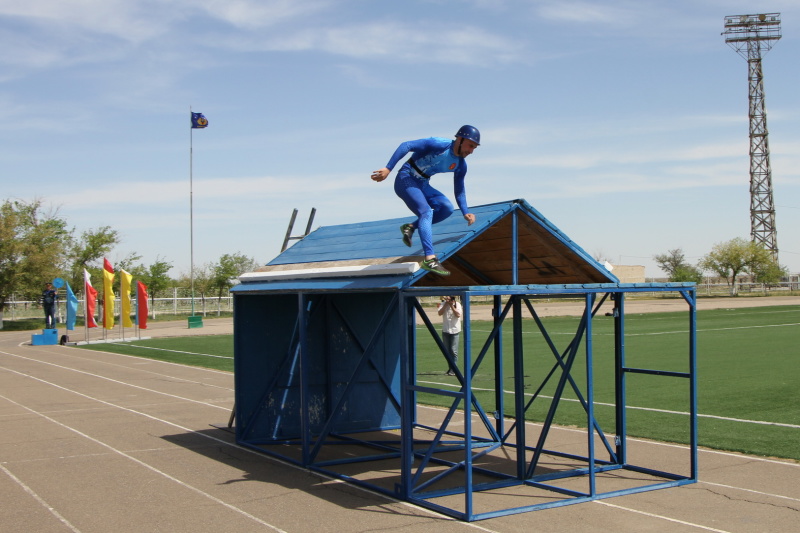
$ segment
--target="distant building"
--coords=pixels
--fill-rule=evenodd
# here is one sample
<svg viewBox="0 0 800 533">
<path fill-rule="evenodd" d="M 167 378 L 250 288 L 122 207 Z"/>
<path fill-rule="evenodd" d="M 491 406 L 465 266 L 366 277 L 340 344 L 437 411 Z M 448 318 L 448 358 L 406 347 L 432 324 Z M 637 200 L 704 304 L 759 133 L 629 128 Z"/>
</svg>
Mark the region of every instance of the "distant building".
<svg viewBox="0 0 800 533">
<path fill-rule="evenodd" d="M 645 283 L 645 266 L 641 265 L 612 265 L 613 269 L 612 272 L 620 281 L 620 283 Z"/>
</svg>

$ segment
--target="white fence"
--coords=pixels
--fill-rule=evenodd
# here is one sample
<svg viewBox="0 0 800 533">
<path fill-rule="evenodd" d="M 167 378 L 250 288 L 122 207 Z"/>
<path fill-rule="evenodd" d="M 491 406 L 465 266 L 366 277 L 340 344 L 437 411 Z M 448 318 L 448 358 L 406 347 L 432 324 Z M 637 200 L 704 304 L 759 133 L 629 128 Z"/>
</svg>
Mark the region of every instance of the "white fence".
<svg viewBox="0 0 800 533">
<path fill-rule="evenodd" d="M 153 318 L 159 315 L 188 315 L 193 312 L 204 316 L 211 316 L 233 312 L 232 296 L 228 295 L 222 297 L 197 295 L 192 298 L 189 289 L 173 288 L 171 296 L 152 299 L 148 302 L 149 306 L 148 315 Z M 792 291 L 800 291 L 800 282 L 793 276 L 794 281 L 768 286 L 756 283 L 737 283 L 736 291 L 739 296 L 759 296 L 782 295 Z M 3 320 L 12 320 L 32 318 L 44 318 L 44 312 L 38 301 L 12 300 L 7 301 L 3 313 Z M 731 287 L 726 284 L 702 283 L 697 285 L 697 296 L 702 297 L 725 297 L 731 295 Z M 65 298 L 62 294 L 58 302 L 56 316 L 59 323 L 64 323 L 66 316 Z M 635 298 L 657 298 L 664 297 L 664 293 L 659 292 L 649 293 L 636 293 Z M 492 296 L 471 298 L 472 303 L 492 303 Z M 437 297 L 422 298 L 424 304 L 433 304 L 439 301 Z M 78 315 L 84 317 L 84 301 L 79 299 Z M 115 302 L 115 316 L 119 315 L 121 307 L 119 297 Z M 132 311 L 136 309 L 136 298 L 132 298 Z M 98 304 L 97 317 L 102 313 Z"/>
<path fill-rule="evenodd" d="M 174 288 L 170 297 L 151 298 L 148 302 L 148 315 L 153 318 L 159 315 L 188 315 L 192 313 L 208 316 L 218 315 L 224 312 L 229 313 L 233 312 L 232 296 L 227 295 L 220 298 L 195 294 L 193 299 L 189 289 Z M 44 322 L 44 312 L 41 304 L 37 301 L 17 300 L 12 297 L 6 304 L 3 313 L 3 320 L 13 320 L 33 318 L 41 318 Z M 57 303 L 56 316 L 58 322 L 63 323 L 66 319 L 66 299 L 64 294 L 59 294 L 60 298 Z M 78 316 L 83 317 L 85 310 L 83 298 L 79 298 L 78 309 Z M 120 298 L 115 299 L 115 317 L 121 313 L 121 305 Z M 137 299 L 132 296 L 132 312 L 136 311 Z M 101 304 L 98 300 L 96 316 L 101 316 Z"/>
</svg>

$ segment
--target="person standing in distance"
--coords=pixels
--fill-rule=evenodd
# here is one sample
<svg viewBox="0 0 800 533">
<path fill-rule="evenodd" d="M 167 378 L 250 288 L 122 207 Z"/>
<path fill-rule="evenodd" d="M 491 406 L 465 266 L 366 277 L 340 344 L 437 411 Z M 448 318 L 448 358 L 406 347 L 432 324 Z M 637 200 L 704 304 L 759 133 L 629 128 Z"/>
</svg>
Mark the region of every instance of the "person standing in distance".
<svg viewBox="0 0 800 533">
<path fill-rule="evenodd" d="M 456 296 L 445 296 L 438 307 L 438 315 L 442 317 L 442 339 L 445 346 L 448 350 L 453 359 L 452 365 L 456 365 L 458 357 L 458 352 L 459 340 L 461 329 L 461 319 L 463 311 L 461 304 Z M 454 367 L 449 367 L 445 375 L 455 375 L 455 371 Z"/>
<path fill-rule="evenodd" d="M 466 159 L 480 144 L 480 133 L 477 128 L 465 124 L 457 132 L 454 140 L 434 137 L 403 142 L 396 150 L 385 167 L 372 173 L 371 179 L 379 183 L 386 179 L 396 164 L 409 153 L 413 153 L 411 157 L 405 162 L 397 173 L 394 185 L 395 192 L 417 217 L 416 221 L 401 225 L 403 243 L 411 247 L 414 232 L 418 230 L 425 258 L 420 264 L 421 268 L 443 276 L 451 274 L 438 261 L 432 243 L 432 225 L 447 219 L 453 212 L 453 206 L 445 195 L 430 185 L 431 176 L 439 173 L 452 172 L 454 176 L 454 192 L 457 204 L 469 226 L 475 222 L 475 215 L 469 212 L 464 182 L 467 171 Z"/>
<path fill-rule="evenodd" d="M 55 311 L 58 294 L 50 282 L 45 284 L 45 288 L 42 294 L 42 299 L 41 299 L 45 315 L 45 329 L 55 329 Z"/>
</svg>

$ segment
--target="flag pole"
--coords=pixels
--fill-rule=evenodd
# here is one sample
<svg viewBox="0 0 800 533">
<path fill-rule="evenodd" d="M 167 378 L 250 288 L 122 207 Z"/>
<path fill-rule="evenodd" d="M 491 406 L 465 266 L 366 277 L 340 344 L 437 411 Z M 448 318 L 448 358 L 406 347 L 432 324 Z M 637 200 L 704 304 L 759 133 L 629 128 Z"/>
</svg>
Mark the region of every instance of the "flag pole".
<svg viewBox="0 0 800 533">
<path fill-rule="evenodd" d="M 89 343 L 89 332 L 88 323 L 89 319 L 88 317 L 89 313 L 88 308 L 88 293 L 86 281 L 85 276 L 85 269 L 84 272 L 84 311 L 85 321 L 84 319 L 85 325 L 85 342 Z"/>
<path fill-rule="evenodd" d="M 134 331 L 133 336 L 141 340 L 141 335 L 139 327 L 139 296 L 137 290 L 136 305 L 135 310 Z"/>
<path fill-rule="evenodd" d="M 125 337 L 125 329 L 123 321 L 123 308 L 122 310 L 123 304 L 122 298 L 121 281 L 120 283 L 120 310 L 119 325 L 120 329 L 121 339 L 124 343 Z"/>
<path fill-rule="evenodd" d="M 194 250 L 193 227 L 193 140 L 192 109 L 190 104 L 190 163 L 189 167 L 190 187 L 190 270 L 191 292 L 191 316 L 195 315 L 194 302 Z"/>
</svg>

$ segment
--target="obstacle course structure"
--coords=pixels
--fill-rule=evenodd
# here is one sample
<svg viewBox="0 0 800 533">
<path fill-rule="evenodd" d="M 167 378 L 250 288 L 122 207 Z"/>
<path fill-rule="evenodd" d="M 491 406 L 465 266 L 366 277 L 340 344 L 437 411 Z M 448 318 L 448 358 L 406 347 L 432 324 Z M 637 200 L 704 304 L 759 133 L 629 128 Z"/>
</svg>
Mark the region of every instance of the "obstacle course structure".
<svg viewBox="0 0 800 533">
<path fill-rule="evenodd" d="M 445 279 L 415 268 L 422 250 L 405 248 L 398 236 L 403 219 L 318 228 L 258 272 L 246 274 L 233 290 L 237 443 L 460 519 L 470 521 L 696 482 L 697 474 L 695 284 L 622 284 L 523 199 L 473 208 L 479 222 L 468 228 L 457 215 L 435 226 L 435 244 L 441 261 L 453 274 Z M 685 388 L 688 411 L 686 461 L 680 472 L 666 472 L 657 461 L 629 461 L 627 383 L 639 377 L 672 381 Z M 688 317 L 682 368 L 641 369 L 629 363 L 626 350 L 625 296 L 634 292 L 668 292 L 686 300 Z M 422 301 L 442 294 L 460 295 L 464 304 L 463 354 L 454 385 L 420 377 L 417 356 L 421 345 L 432 342 L 442 352 L 442 370 L 449 356 Z M 536 308 L 554 298 L 577 302 L 583 313 L 569 339 L 551 334 Z M 613 391 L 613 416 L 596 416 L 595 368 L 611 368 L 609 390 Z M 557 430 L 558 414 L 568 402 L 583 413 L 585 429 L 565 435 Z M 491 328 L 472 328 L 471 300 L 487 296 L 493 307 Z M 610 306 L 614 340 L 598 342 L 593 333 L 597 313 Z M 535 333 L 545 348 L 531 353 L 525 338 Z M 436 409 L 420 407 L 421 395 L 444 407 Z M 532 360 L 549 370 L 531 375 Z M 535 409 L 542 414 L 537 425 L 529 423 Z"/>
</svg>

